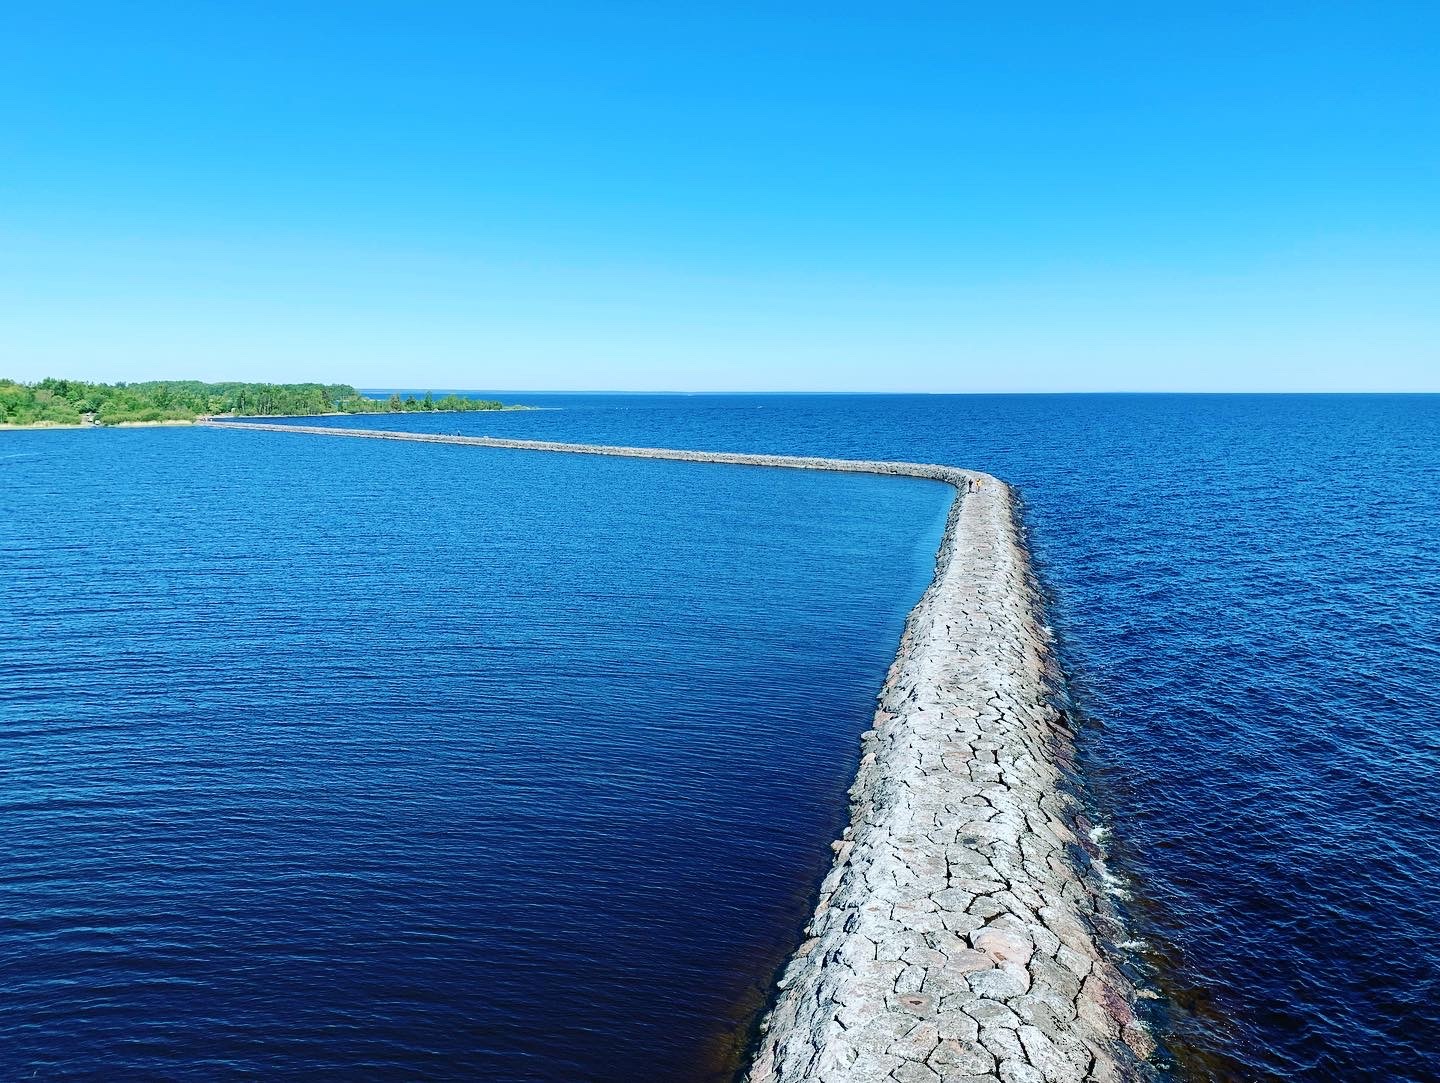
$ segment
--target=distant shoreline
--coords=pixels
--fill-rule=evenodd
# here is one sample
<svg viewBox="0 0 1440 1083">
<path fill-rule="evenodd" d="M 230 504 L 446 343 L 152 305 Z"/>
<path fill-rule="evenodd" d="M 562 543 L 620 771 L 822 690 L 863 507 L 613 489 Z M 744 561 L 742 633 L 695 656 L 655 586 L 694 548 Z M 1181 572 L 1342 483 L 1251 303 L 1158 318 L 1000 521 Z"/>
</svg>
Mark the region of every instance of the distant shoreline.
<svg viewBox="0 0 1440 1083">
<path fill-rule="evenodd" d="M 29 384 L 0 378 L 0 427 L 33 428 L 115 426 L 130 422 L 168 422 L 191 423 L 212 418 L 312 418 L 364 414 L 498 411 L 508 408 L 505 401 L 450 393 L 437 396 L 430 390 L 421 395 L 394 393 L 381 400 L 360 394 L 352 385 L 308 383 L 283 384 L 181 380 L 104 383 L 49 377 Z"/>
<path fill-rule="evenodd" d="M 112 423 L 67 423 L 43 421 L 21 425 L 0 423 L 0 431 L 73 430 L 106 429 L 138 427 L 189 426 L 217 420 L 247 420 L 281 421 L 312 417 L 372 417 L 385 416 L 470 413 L 490 413 L 541 410 L 546 408 L 514 403 L 489 410 L 415 410 L 354 412 L 340 411 L 312 414 L 278 415 L 205 415 L 190 419 L 171 419 L 148 421 L 124 421 Z"/>
<path fill-rule="evenodd" d="M 169 419 L 149 421 L 125 421 L 108 424 L 96 423 L 70 423 L 43 421 L 20 425 L 0 422 L 0 431 L 71 430 L 98 429 L 106 429 L 134 427 L 186 426 L 195 424 L 204 419 Z"/>
</svg>

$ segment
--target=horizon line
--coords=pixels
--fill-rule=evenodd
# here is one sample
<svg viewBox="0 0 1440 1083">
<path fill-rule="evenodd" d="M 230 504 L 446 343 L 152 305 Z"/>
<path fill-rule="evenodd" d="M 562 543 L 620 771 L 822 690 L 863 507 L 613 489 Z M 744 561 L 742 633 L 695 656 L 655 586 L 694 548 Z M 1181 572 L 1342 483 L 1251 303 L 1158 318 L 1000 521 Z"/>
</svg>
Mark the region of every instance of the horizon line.
<svg viewBox="0 0 1440 1083">
<path fill-rule="evenodd" d="M 905 395 L 944 397 L 962 396 L 1163 395 L 1186 396 L 1300 395 L 1321 396 L 1372 395 L 1440 395 L 1440 389 L 1382 389 L 1310 390 L 1282 389 L 1252 390 L 1143 390 L 1108 389 L 1039 391 L 1033 390 L 976 390 L 968 391 L 906 390 L 832 390 L 706 389 L 699 390 L 587 388 L 547 389 L 423 386 L 354 386 L 361 392 L 388 393 L 424 391 L 430 393 L 457 392 L 514 395 L 658 395 L 693 396 L 752 395 L 793 396 L 812 395 L 886 396 Z"/>
</svg>

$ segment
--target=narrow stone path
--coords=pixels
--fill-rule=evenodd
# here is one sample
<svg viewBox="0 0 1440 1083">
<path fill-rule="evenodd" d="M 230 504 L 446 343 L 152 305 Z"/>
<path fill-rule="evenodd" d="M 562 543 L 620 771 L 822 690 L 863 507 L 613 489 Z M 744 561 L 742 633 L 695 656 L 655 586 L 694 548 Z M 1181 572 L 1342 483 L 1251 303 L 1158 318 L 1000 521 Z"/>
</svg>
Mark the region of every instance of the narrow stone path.
<svg viewBox="0 0 1440 1083">
<path fill-rule="evenodd" d="M 885 683 L 852 792 L 852 814 L 803 942 L 784 971 L 748 1075 L 751 1083 L 1097 1083 L 1148 1078 L 1152 1039 L 1134 1014 L 1136 990 L 1115 964 L 1124 930 L 1106 892 L 1105 864 L 1075 793 L 1073 740 L 1068 719 L 1055 703 L 1060 681 L 1008 486 L 988 475 L 941 465 L 623 447 L 249 422 L 210 422 L 211 427 L 331 436 L 447 443 L 497 448 L 923 477 L 957 488 L 930 586 L 909 616 L 899 650 Z"/>
<path fill-rule="evenodd" d="M 203 426 L 220 429 L 236 429 L 342 437 L 441 443 L 507 449 L 684 461 L 853 473 L 867 473 L 918 477 L 945 482 L 962 488 L 973 480 L 987 479 L 990 475 L 939 465 L 897 462 L 718 452 L 586 444 L 352 428 L 252 422 L 206 420 L 197 423 Z"/>
<path fill-rule="evenodd" d="M 957 499 L 945 532 L 933 582 L 912 613 L 884 688 L 852 792 L 853 814 L 803 944 L 785 970 L 749 1077 L 753 1083 L 894 1081 L 900 1083 L 1069 1083 L 1145 1078 L 1152 1042 L 1133 1012 L 1135 989 L 1113 964 L 1111 942 L 1124 936 L 1105 892 L 1103 859 L 1065 774 L 1073 771 L 1073 744 L 1067 718 L 1052 702 L 1057 674 L 1007 486 L 987 481 Z"/>
</svg>

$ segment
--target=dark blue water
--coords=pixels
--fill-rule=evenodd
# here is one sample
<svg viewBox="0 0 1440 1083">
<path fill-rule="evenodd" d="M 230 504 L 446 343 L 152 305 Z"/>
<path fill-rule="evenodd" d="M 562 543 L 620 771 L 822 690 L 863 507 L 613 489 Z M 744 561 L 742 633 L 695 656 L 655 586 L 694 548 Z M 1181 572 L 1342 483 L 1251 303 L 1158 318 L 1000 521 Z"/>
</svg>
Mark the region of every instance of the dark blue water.
<svg viewBox="0 0 1440 1083">
<path fill-rule="evenodd" d="M 649 498 L 647 464 L 531 465 L 545 456 L 247 433 L 9 435 L 0 454 L 44 448 L 43 465 L 5 463 L 6 558 L 19 545 L 21 574 L 8 573 L 4 660 L 60 657 L 41 672 L 6 666 L 7 801 L 35 803 L 7 811 L 6 891 L 37 915 L 5 932 L 3 1018 L 17 1064 L 42 1063 L 99 1013 L 110 1053 L 198 1061 L 207 1034 L 233 1063 L 324 1065 L 373 1054 L 376 1064 L 436 1076 L 483 1069 L 621 1079 L 643 1062 L 658 1079 L 696 1077 L 716 1041 L 744 1026 L 746 994 L 793 938 L 853 766 L 853 744 L 903 612 L 921 589 L 939 515 L 934 495 L 720 469 L 739 492 L 687 465 L 669 504 Z M 1192 1074 L 1228 1079 L 1440 1079 L 1440 786 L 1440 397 L 509 396 L 563 409 L 503 414 L 337 419 L 335 423 L 618 443 L 933 460 L 990 470 L 1018 484 L 1086 726 L 1085 767 L 1135 892 L 1130 904 L 1162 967 L 1162 1017 Z M 540 514 L 530 471 L 568 476 L 552 489 L 618 521 L 593 540 L 617 566 L 591 572 L 607 601 L 574 614 L 567 635 L 528 627 L 546 607 L 573 604 L 551 551 L 586 522 L 550 507 L 562 540 L 520 548 L 475 540 L 476 522 L 518 531 Z M 678 756 L 703 784 L 687 785 L 647 760 L 616 805 L 627 813 L 598 835 L 566 816 L 586 804 L 558 761 L 583 752 L 597 792 L 638 753 L 604 747 L 609 732 L 678 677 L 654 653 L 683 666 L 694 704 L 688 723 L 635 722 L 656 761 Z M 752 642 L 735 657 L 801 658 L 763 678 L 706 655 L 687 632 L 710 619 Z M 634 670 L 561 671 L 590 636 L 615 636 Z M 159 807 L 181 807 L 179 779 L 204 815 L 171 823 L 122 785 L 138 762 Z M 667 617 L 634 620 L 634 567 L 651 558 L 670 570 L 649 583 Z M 448 607 L 456 597 L 505 629 L 467 674 L 475 624 Z M 117 862 L 153 926 L 108 910 Z M 730 567 L 731 585 L 668 602 L 675 583 Z M 551 694 L 586 725 L 542 724 L 524 705 Z M 542 878 L 567 860 L 605 882 L 578 905 L 571 874 Z M 555 913 L 541 923 L 494 885 L 531 899 L 539 881 Z M 155 592 L 162 624 L 116 615 L 136 605 L 131 591 Z M 513 565 L 479 574 L 492 598 L 466 596 L 480 562 L 469 545 Z M 567 795 L 552 820 L 527 821 L 544 786 Z M 48 785 L 79 788 L 75 809 L 26 797 Z M 250 674 L 232 694 L 203 676 L 233 666 Z M 210 850 L 222 825 L 236 833 L 224 871 Z M 498 754 L 506 772 L 485 787 L 470 773 Z M 128 494 L 137 469 L 158 479 L 138 507 Z M 645 689 L 616 711 L 617 673 Z M 826 635 L 848 627 L 852 646 L 827 658 Z M 91 453 L 82 443 L 125 440 L 131 451 Z M 830 521 L 820 549 L 799 521 Z M 405 864 L 426 848 L 438 853 L 423 875 Z M 562 952 L 560 929 L 590 930 Z M 644 550 L 658 529 L 674 549 Z"/>
<path fill-rule="evenodd" d="M 0 627 L 0 1078 L 204 1078 L 234 1074 L 312 1078 L 693 1079 L 722 1072 L 803 920 L 841 821 L 863 731 L 906 613 L 928 581 L 950 491 L 939 483 L 527 454 L 434 446 L 171 429 L 4 434 L 0 455 L 5 622 Z"/>
</svg>

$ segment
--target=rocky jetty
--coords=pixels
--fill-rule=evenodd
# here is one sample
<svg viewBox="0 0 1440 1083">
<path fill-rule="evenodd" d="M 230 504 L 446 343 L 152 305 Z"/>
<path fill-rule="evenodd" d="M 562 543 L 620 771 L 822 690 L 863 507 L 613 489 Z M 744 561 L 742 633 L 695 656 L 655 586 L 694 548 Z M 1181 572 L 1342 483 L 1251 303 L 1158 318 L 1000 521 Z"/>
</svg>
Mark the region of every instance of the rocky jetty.
<svg viewBox="0 0 1440 1083">
<path fill-rule="evenodd" d="M 900 1083 L 1073 1083 L 1146 1078 L 1151 1039 L 1133 1014 L 1135 989 L 1114 964 L 1113 943 L 1124 935 L 1106 892 L 1106 872 L 1073 787 L 1073 743 L 1067 717 L 1055 702 L 1059 679 L 1007 486 L 980 478 L 954 504 L 942 543 L 935 578 L 910 616 L 869 732 L 852 796 L 853 814 L 802 945 L 784 972 L 750 1072 L 751 1083 L 894 1081 Z"/>
<path fill-rule="evenodd" d="M 883 688 L 852 792 L 852 814 L 803 942 L 784 971 L 750 1068 L 749 1083 L 1074 1083 L 1145 1079 L 1152 1040 L 1134 1014 L 1135 988 L 1114 964 L 1123 931 L 1106 890 L 1108 876 L 1077 795 L 1069 720 L 1059 704 L 1060 681 L 1008 486 L 987 475 L 938 465 L 635 448 L 292 425 L 222 422 L 217 427 L 760 466 L 915 476 L 945 482 L 957 489 L 930 586 L 909 616 L 898 654 Z"/>
<path fill-rule="evenodd" d="M 899 462 L 840 459 L 588 444 L 368 429 L 225 420 L 206 420 L 198 424 L 212 428 L 253 430 L 328 436 L 455 444 L 507 449 L 684 461 L 853 473 L 870 473 L 919 477 L 946 482 L 963 488 L 973 480 L 988 476 L 945 466 Z"/>
</svg>

